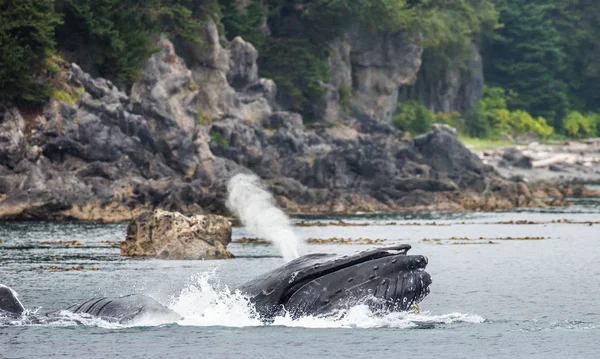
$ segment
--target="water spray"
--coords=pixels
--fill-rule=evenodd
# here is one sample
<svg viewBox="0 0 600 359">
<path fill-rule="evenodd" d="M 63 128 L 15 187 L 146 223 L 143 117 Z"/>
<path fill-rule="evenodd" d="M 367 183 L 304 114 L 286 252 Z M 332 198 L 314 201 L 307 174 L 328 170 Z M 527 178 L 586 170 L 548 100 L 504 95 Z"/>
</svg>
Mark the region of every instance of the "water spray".
<svg viewBox="0 0 600 359">
<path fill-rule="evenodd" d="M 300 242 L 294 233 L 289 219 L 283 211 L 275 206 L 272 196 L 262 184 L 257 175 L 245 173 L 239 173 L 231 177 L 227 185 L 228 193 L 227 206 L 233 213 L 237 215 L 247 229 L 257 235 L 275 244 L 282 254 L 285 261 L 289 261 L 299 257 L 298 247 Z"/>
</svg>

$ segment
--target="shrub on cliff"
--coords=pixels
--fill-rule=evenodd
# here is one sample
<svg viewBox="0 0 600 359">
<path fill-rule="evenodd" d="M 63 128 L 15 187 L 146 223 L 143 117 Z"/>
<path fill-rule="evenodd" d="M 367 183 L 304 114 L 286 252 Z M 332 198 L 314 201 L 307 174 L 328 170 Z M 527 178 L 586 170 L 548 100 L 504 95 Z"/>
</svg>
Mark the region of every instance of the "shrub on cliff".
<svg viewBox="0 0 600 359">
<path fill-rule="evenodd" d="M 542 117 L 534 118 L 527 112 L 523 110 L 510 111 L 507 104 L 515 99 L 515 95 L 500 88 L 496 87 L 486 87 L 484 90 L 484 96 L 477 104 L 474 109 L 465 115 L 466 123 L 466 133 L 471 136 L 487 138 L 490 137 L 497 137 L 502 133 L 507 133 L 513 135 L 517 135 L 522 133 L 533 132 L 540 138 L 547 138 L 554 133 L 554 128 L 547 124 L 546 120 Z"/>
<path fill-rule="evenodd" d="M 54 31 L 56 26 L 60 21 L 60 16 L 54 13 L 54 0 L 0 0 L 0 101 L 7 100 L 28 103 L 44 102 L 51 95 L 51 87 L 38 79 L 42 72 L 46 71 L 47 67 L 52 70 L 51 63 L 47 61 L 54 50 Z"/>
<path fill-rule="evenodd" d="M 435 117 L 431 110 L 422 104 L 416 101 L 409 101 L 401 104 L 398 107 L 398 114 L 394 116 L 393 121 L 394 125 L 398 128 L 413 135 L 417 135 L 422 134 L 430 130 L 433 123 L 434 123 Z"/>
</svg>

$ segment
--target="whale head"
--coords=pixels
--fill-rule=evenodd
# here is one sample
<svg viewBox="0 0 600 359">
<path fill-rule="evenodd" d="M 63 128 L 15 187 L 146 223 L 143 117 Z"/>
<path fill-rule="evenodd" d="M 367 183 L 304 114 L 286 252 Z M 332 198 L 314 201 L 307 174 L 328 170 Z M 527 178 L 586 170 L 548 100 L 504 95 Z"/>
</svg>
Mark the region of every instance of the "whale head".
<svg viewBox="0 0 600 359">
<path fill-rule="evenodd" d="M 258 312 L 264 317 L 273 317 L 285 310 L 294 316 L 313 315 L 323 315 L 364 303 L 375 310 L 398 311 L 405 311 L 421 301 L 429 292 L 432 277 L 424 270 L 428 262 L 426 257 L 419 255 L 407 255 L 410 245 L 403 245 L 373 249 L 352 255 L 310 254 L 291 261 L 285 265 L 252 280 L 240 287 L 241 291 L 246 294 L 255 305 Z"/>
<path fill-rule="evenodd" d="M 26 311 L 18 298 L 18 294 L 10 288 L 0 283 L 0 315 L 5 315 L 18 316 L 24 313 Z"/>
</svg>

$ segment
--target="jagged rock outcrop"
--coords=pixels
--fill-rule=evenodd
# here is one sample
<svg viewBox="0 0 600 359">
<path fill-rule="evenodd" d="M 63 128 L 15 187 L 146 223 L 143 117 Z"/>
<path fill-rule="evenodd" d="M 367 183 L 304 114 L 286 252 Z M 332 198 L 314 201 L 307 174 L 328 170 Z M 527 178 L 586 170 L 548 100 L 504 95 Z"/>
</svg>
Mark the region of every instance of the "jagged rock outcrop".
<svg viewBox="0 0 600 359">
<path fill-rule="evenodd" d="M 349 55 L 338 58 L 352 70 L 332 75 L 341 85 L 351 81 L 357 100 L 351 107 L 346 120 L 319 126 L 305 127 L 300 115 L 279 110 L 274 102 L 276 87 L 271 80 L 259 78 L 256 66 L 256 51 L 252 45 L 239 38 L 221 46 L 215 24 L 207 23 L 205 46 L 178 44 L 186 61 L 178 57 L 172 44 L 164 39 L 159 43 L 160 49 L 146 64 L 142 77 L 133 87 L 130 96 L 118 90 L 110 81 L 93 78 L 75 65 L 67 66 L 63 75 L 74 93 L 82 94 L 72 103 L 51 101 L 44 109 L 20 111 L 8 103 L 0 107 L 0 219 L 24 219 L 118 221 L 131 220 L 144 212 L 158 208 L 190 214 L 226 212 L 221 183 L 229 174 L 218 165 L 226 158 L 261 175 L 284 209 L 294 212 L 339 212 L 396 210 L 400 208 L 431 209 L 492 209 L 539 205 L 524 185 L 503 179 L 491 167 L 485 166 L 459 143 L 453 129 L 437 125 L 429 134 L 413 139 L 402 139 L 402 133 L 388 121 L 399 83 L 410 81 L 418 67 L 420 48 L 400 33 L 380 38 L 361 33 L 351 36 L 339 47 Z"/>
<path fill-rule="evenodd" d="M 239 37 L 232 40 L 226 49 L 222 47 L 216 25 L 212 22 L 208 22 L 204 29 L 204 43 L 202 47 L 195 43 L 183 41 L 177 44 L 180 52 L 191 70 L 193 79 L 198 86 L 197 93 L 202 118 L 209 120 L 218 119 L 225 117 L 234 117 L 249 121 L 257 121 L 273 111 L 276 87 L 272 80 L 259 78 L 257 64 L 258 53 L 254 47 Z"/>
<path fill-rule="evenodd" d="M 232 228 L 230 222 L 224 217 L 213 215 L 199 215 L 187 217 L 177 212 L 157 211 L 144 213 L 132 221 L 128 226 L 126 239 L 120 245 L 121 256 L 135 256 L 154 257 L 164 259 L 228 259 L 234 256 L 225 248 L 231 241 Z"/>
<path fill-rule="evenodd" d="M 0 164 L 13 169 L 21 160 L 26 155 L 25 148 L 26 147 L 24 134 L 25 130 L 25 122 L 19 111 L 14 107 L 0 103 L 0 113 L 4 114 L 0 118 Z"/>
<path fill-rule="evenodd" d="M 228 158 L 251 169 L 265 179 L 281 204 L 293 212 L 336 212 L 394 210 L 401 208 L 442 209 L 484 209 L 489 210 L 519 206 L 542 205 L 518 185 L 502 178 L 490 167 L 483 165 L 479 158 L 460 144 L 453 129 L 443 125 L 435 125 L 431 133 L 409 140 L 400 140 L 401 132 L 391 127 L 378 126 L 380 121 L 365 119 L 360 128 L 343 127 L 308 130 L 301 123 L 290 118 L 282 121 L 286 114 L 274 113 L 263 125 L 230 119 L 214 123 L 212 130 L 225 140 L 221 143 L 211 142 L 211 150 L 216 156 Z"/>
<path fill-rule="evenodd" d="M 10 146 L 2 146 L 0 173 L 0 192 L 4 198 L 0 203 L 0 219 L 66 219 L 120 221 L 132 219 L 144 211 L 155 208 L 179 210 L 188 213 L 201 213 L 205 210 L 218 212 L 222 208 L 206 190 L 206 185 L 212 176 L 210 165 L 205 163 L 213 157 L 207 145 L 207 130 L 202 128 L 197 118 L 196 105 L 199 101 L 195 92 L 191 72 L 175 55 L 169 42 L 164 41 L 162 50 L 149 59 L 142 78 L 134 87 L 131 98 L 116 88 L 109 80 L 91 78 L 76 65 L 72 65 L 65 75 L 71 87 L 80 89 L 81 97 L 72 103 L 53 101 L 36 113 L 28 111 L 26 120 L 15 107 L 3 106 L 0 138 L 10 139 Z"/>
</svg>

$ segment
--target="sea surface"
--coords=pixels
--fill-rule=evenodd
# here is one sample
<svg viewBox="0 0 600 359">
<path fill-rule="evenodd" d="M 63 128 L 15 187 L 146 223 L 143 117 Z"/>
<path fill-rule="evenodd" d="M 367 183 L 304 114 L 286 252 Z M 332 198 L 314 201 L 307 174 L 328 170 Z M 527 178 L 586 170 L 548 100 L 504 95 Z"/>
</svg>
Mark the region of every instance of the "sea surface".
<svg viewBox="0 0 600 359">
<path fill-rule="evenodd" d="M 359 306 L 342 315 L 329 318 L 306 317 L 294 320 L 285 316 L 266 326 L 257 320 L 250 305 L 234 290 L 236 286 L 284 263 L 275 246 L 232 243 L 229 248 L 237 259 L 222 261 L 170 261 L 121 258 L 115 243 L 124 239 L 126 224 L 41 223 L 0 223 L 0 282 L 15 289 L 27 309 L 37 314 L 66 307 L 93 297 L 146 293 L 183 315 L 179 323 L 164 324 L 157 318 L 147 318 L 128 327 L 83 317 L 62 320 L 51 324 L 33 324 L 24 319 L 0 327 L 0 358 L 304 358 L 313 357 L 368 358 L 414 357 L 458 358 L 600 358 L 600 200 L 574 200 L 572 207 L 492 213 L 452 213 L 434 212 L 297 218 L 293 220 L 369 224 L 364 226 L 314 226 L 293 228 L 300 238 L 365 238 L 386 240 L 381 244 L 368 245 L 344 244 L 305 245 L 300 248 L 302 253 L 321 252 L 351 253 L 377 245 L 412 244 L 411 254 L 425 254 L 429 259 L 427 270 L 433 278 L 430 295 L 422 302 L 420 314 L 394 313 L 379 315 Z M 233 239 L 253 236 L 243 228 L 234 228 Z M 69 245 L 48 242 L 77 241 Z"/>
</svg>

